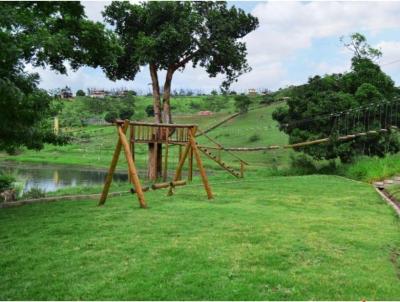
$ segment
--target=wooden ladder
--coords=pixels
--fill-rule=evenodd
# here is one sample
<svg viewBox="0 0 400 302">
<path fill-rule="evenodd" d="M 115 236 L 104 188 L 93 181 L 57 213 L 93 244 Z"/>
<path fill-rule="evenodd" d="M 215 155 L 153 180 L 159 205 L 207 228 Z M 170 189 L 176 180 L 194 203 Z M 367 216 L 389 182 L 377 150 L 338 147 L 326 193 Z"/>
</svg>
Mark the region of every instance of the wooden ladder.
<svg viewBox="0 0 400 302">
<path fill-rule="evenodd" d="M 200 146 L 197 148 L 209 158 L 217 163 L 224 169 L 237 178 L 241 178 L 241 174 L 237 172 L 231 167 L 221 160 L 215 155 L 208 150 L 207 148 Z"/>
</svg>

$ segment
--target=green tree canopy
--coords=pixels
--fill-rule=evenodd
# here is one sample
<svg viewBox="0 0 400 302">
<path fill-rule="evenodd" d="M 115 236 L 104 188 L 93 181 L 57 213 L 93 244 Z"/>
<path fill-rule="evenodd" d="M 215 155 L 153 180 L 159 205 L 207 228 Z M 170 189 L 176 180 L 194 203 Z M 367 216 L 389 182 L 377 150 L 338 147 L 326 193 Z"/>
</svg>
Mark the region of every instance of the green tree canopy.
<svg viewBox="0 0 400 302">
<path fill-rule="evenodd" d="M 61 137 L 57 137 L 51 132 L 48 118 L 55 113 L 51 105 L 51 97 L 43 90 L 37 87 L 39 80 L 38 74 L 30 74 L 25 71 L 25 66 L 28 62 L 33 66 L 49 67 L 61 73 L 66 73 L 66 67 L 64 63 L 68 61 L 74 70 L 83 65 L 87 65 L 95 67 L 114 63 L 115 54 L 120 49 L 112 32 L 106 31 L 102 24 L 92 22 L 86 19 L 82 5 L 78 2 L 0 2 L 0 108 L 0 150 L 6 150 L 11 151 L 20 146 L 38 149 L 42 148 L 44 143 L 61 143 L 66 141 Z"/>
<path fill-rule="evenodd" d="M 123 52 L 117 59 L 118 64 L 106 66 L 107 74 L 111 79 L 118 79 L 133 80 L 142 66 L 149 66 L 152 82 L 154 104 L 155 122 L 172 123 L 170 103 L 171 84 L 174 72 L 183 69 L 190 61 L 193 67 L 202 66 L 210 76 L 214 77 L 218 74 L 224 74 L 226 78 L 222 85 L 226 88 L 239 76 L 250 69 L 246 60 L 246 45 L 241 39 L 257 27 L 258 22 L 256 18 L 240 9 L 233 7 L 228 8 L 226 2 L 194 2 L 150 1 L 139 4 L 132 4 L 128 2 L 114 2 L 106 8 L 104 14 L 105 20 L 113 26 L 123 48 Z M 160 87 L 157 73 L 161 70 L 166 70 L 166 76 L 163 88 L 163 99 L 161 107 Z"/>
<path fill-rule="evenodd" d="M 347 162 L 358 155 L 371 155 L 384 156 L 385 152 L 399 152 L 400 144 L 397 134 L 389 131 L 383 134 L 363 136 L 346 142 L 334 140 L 337 136 L 350 133 L 343 133 L 351 127 L 351 133 L 365 132 L 366 127 L 377 127 L 381 124 L 385 124 L 390 108 L 387 102 L 393 102 L 398 94 L 393 82 L 389 76 L 385 74 L 373 60 L 381 52 L 376 51 L 366 43 L 366 39 L 361 35 L 357 34 L 350 37 L 358 39 L 351 44 L 363 50 L 355 50 L 350 71 L 344 74 L 334 74 L 322 76 L 315 76 L 309 79 L 308 83 L 291 89 L 290 98 L 287 102 L 287 106 L 279 108 L 273 113 L 273 118 L 278 121 L 282 130 L 289 135 L 289 143 L 295 143 L 329 137 L 334 139 L 328 143 L 299 148 L 298 151 L 303 151 L 317 159 L 333 159 L 339 157 L 343 162 Z M 346 112 L 350 109 L 356 109 L 348 114 L 330 115 L 333 113 Z M 390 119 L 394 114 L 398 115 L 398 112 L 390 112 Z"/>
</svg>

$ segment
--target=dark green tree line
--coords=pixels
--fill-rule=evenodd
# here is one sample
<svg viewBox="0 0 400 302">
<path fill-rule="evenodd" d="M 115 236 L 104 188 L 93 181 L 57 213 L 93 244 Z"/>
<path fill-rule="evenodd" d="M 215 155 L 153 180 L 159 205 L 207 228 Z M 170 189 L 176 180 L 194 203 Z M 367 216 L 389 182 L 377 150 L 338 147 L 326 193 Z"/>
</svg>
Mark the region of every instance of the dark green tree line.
<svg viewBox="0 0 400 302">
<path fill-rule="evenodd" d="M 393 80 L 381 70 L 380 66 L 373 61 L 380 56 L 381 52 L 367 44 L 365 37 L 360 34 L 352 34 L 349 41 L 344 44 L 354 52 L 350 71 L 343 74 L 334 74 L 322 76 L 315 76 L 309 79 L 307 84 L 295 87 L 291 91 L 291 97 L 287 102 L 287 106 L 277 109 L 273 114 L 273 118 L 279 122 L 281 130 L 288 134 L 290 143 L 295 143 L 329 137 L 333 139 L 329 143 L 299 148 L 298 151 L 303 151 L 317 159 L 333 159 L 338 157 L 344 162 L 348 162 L 358 155 L 384 156 L 387 152 L 399 152 L 400 144 L 397 133 L 389 131 L 378 135 L 369 135 L 360 137 L 344 142 L 334 140 L 339 134 L 339 127 L 352 127 L 351 132 L 364 132 L 367 126 L 371 128 L 384 124 L 387 117 L 387 111 L 382 115 L 382 110 L 388 110 L 390 102 L 394 101 L 398 95 L 398 90 L 395 86 Z M 330 113 L 341 112 L 358 107 L 367 107 L 366 109 L 350 112 L 351 116 L 342 115 L 327 117 Z M 390 119 L 394 113 L 390 112 Z"/>
</svg>

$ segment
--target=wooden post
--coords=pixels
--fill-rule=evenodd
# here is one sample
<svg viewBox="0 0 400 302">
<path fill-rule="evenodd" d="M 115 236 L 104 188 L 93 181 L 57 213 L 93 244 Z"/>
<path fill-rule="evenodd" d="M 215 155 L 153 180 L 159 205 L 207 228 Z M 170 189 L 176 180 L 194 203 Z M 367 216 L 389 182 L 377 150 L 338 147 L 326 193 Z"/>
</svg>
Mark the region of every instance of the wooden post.
<svg viewBox="0 0 400 302">
<path fill-rule="evenodd" d="M 153 172 L 155 177 L 154 181 L 155 180 L 161 175 L 158 175 L 158 143 L 153 134 L 152 132 L 152 138 L 154 142 L 153 144 L 154 146 L 154 161 Z M 153 133 L 153 130 L 152 131 Z M 162 161 L 162 158 L 161 159 Z"/>
<path fill-rule="evenodd" d="M 165 129 L 165 137 L 166 135 L 165 142 L 165 155 L 164 166 L 163 181 L 166 181 L 168 176 L 168 161 L 169 143 L 169 129 L 167 126 Z"/>
<path fill-rule="evenodd" d="M 191 144 L 189 141 L 186 145 L 185 150 L 184 150 L 182 155 L 179 160 L 179 161 L 175 174 L 173 181 L 177 181 L 181 179 L 181 174 L 183 165 L 190 149 L 191 148 Z"/>
<path fill-rule="evenodd" d="M 114 172 L 118 161 L 122 146 L 121 141 L 119 138 L 114 152 L 112 159 L 108 173 L 106 177 L 100 200 L 98 205 L 100 206 L 104 204 L 107 198 L 110 186 L 112 182 Z M 121 128 L 122 133 L 125 135 L 128 126 L 124 124 L 122 127 L 118 125 L 117 126 L 118 132 Z"/>
<path fill-rule="evenodd" d="M 241 160 L 240 163 L 240 175 L 242 179 L 244 176 L 244 164 Z"/>
<path fill-rule="evenodd" d="M 120 127 L 119 129 L 118 127 L 120 141 L 125 152 L 125 156 L 128 163 L 129 171 L 129 172 L 131 176 L 131 181 L 135 188 L 135 190 L 137 194 L 140 205 L 140 207 L 145 208 L 147 207 L 145 200 L 144 195 L 134 163 L 125 134 Z M 124 124 L 124 127 L 128 127 L 130 121 L 126 120 Z"/>
<path fill-rule="evenodd" d="M 192 181 L 193 175 L 193 150 L 194 149 L 190 148 L 188 162 L 188 181 Z"/>
<path fill-rule="evenodd" d="M 212 199 L 213 197 L 210 186 L 209 185 L 207 176 L 201 160 L 200 154 L 196 144 L 195 138 L 196 130 L 197 130 L 194 126 L 189 133 L 189 140 L 195 156 L 200 173 L 205 189 L 207 193 L 208 199 Z"/>
<path fill-rule="evenodd" d="M 132 153 L 132 158 L 134 162 L 135 160 L 135 127 L 136 126 L 132 125 L 130 127 L 130 149 Z"/>
<path fill-rule="evenodd" d="M 129 127 L 130 132 L 129 136 L 130 140 L 129 138 L 129 144 L 130 150 L 132 154 L 132 159 L 135 160 L 134 155 L 134 145 L 133 141 L 134 135 L 134 130 L 133 125 L 130 125 Z M 129 168 L 128 170 L 128 181 L 131 182 L 131 176 L 129 172 Z"/>
<path fill-rule="evenodd" d="M 179 163 L 182 157 L 182 145 L 179 145 L 178 149 L 179 148 L 178 160 L 178 164 Z M 180 173 L 179 180 L 181 179 L 181 175 Z"/>
</svg>

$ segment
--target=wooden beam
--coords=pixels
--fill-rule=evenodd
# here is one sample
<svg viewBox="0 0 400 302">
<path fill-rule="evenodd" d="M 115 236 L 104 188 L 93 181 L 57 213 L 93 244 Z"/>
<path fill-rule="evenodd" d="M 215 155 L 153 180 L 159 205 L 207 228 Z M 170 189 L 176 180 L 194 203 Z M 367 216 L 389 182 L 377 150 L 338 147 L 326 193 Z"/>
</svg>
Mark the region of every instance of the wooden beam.
<svg viewBox="0 0 400 302">
<path fill-rule="evenodd" d="M 193 176 L 193 148 L 190 148 L 188 162 L 188 181 L 190 181 L 191 183 Z"/>
<path fill-rule="evenodd" d="M 208 180 L 205 170 L 203 166 L 199 151 L 196 144 L 195 137 L 196 131 L 196 127 L 194 127 L 190 129 L 189 136 L 189 140 L 195 156 L 200 173 L 203 183 L 205 189 L 207 193 L 208 199 L 212 199 L 214 197 L 213 196 Z"/>
<path fill-rule="evenodd" d="M 186 128 L 197 127 L 197 125 L 195 124 L 171 124 L 157 123 L 139 122 L 128 121 L 130 125 L 151 126 L 149 127 L 159 127 L 178 128 Z M 122 125 L 126 122 L 123 120 L 116 120 L 116 124 Z"/>
<path fill-rule="evenodd" d="M 169 128 L 164 128 L 166 129 L 165 132 L 166 137 L 165 148 L 165 152 L 164 167 L 163 180 L 166 181 L 168 177 L 168 162 L 169 144 Z"/>
<path fill-rule="evenodd" d="M 184 180 L 178 180 L 180 181 L 176 181 L 160 183 L 153 184 L 151 188 L 154 190 L 170 187 L 182 186 L 186 185 L 186 181 Z"/>
<path fill-rule="evenodd" d="M 121 141 L 119 138 L 114 152 L 112 159 L 108 173 L 106 177 L 101 196 L 99 202 L 99 206 L 103 205 L 106 201 L 111 183 L 112 183 L 113 175 L 115 171 L 121 151 L 122 146 Z M 121 128 L 122 133 L 125 135 L 128 126 L 124 124 L 122 127 L 118 125 L 117 126 L 118 132 Z"/>
<path fill-rule="evenodd" d="M 176 170 L 175 175 L 173 180 L 176 181 L 180 180 L 181 178 L 182 169 L 187 156 L 189 151 L 191 147 L 191 143 L 189 141 L 186 145 L 186 146 L 181 157 L 180 157 L 178 165 Z"/>
<path fill-rule="evenodd" d="M 134 162 L 132 158 L 132 155 L 130 151 L 128 142 L 126 138 L 125 134 L 120 127 L 118 129 L 119 133 L 119 137 L 123 148 L 124 148 L 126 160 L 127 160 L 132 184 L 133 184 L 139 201 L 140 207 L 144 208 L 148 207 L 147 206 L 145 202 L 144 194 L 139 179 Z M 129 123 L 129 121 L 124 122 L 124 127 L 128 127 Z"/>
</svg>

